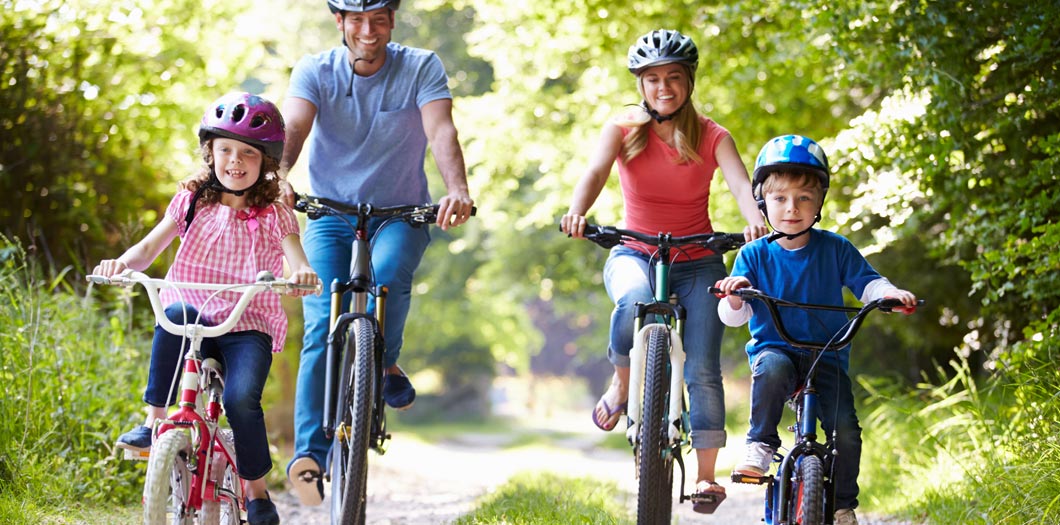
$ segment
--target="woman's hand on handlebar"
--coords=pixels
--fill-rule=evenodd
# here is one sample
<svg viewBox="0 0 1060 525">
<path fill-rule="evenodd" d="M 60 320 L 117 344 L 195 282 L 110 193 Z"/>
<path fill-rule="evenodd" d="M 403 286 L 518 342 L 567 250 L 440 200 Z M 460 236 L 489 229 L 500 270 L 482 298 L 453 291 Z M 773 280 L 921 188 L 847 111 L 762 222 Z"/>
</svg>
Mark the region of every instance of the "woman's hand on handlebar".
<svg viewBox="0 0 1060 525">
<path fill-rule="evenodd" d="M 750 242 L 756 239 L 764 236 L 769 233 L 769 228 L 763 224 L 752 224 L 746 226 L 743 231 L 746 242 Z"/>
<path fill-rule="evenodd" d="M 438 209 L 436 225 L 444 230 L 448 230 L 451 227 L 460 225 L 468 221 L 473 212 L 474 202 L 467 193 L 451 193 L 438 200 Z"/>
<path fill-rule="evenodd" d="M 587 223 L 586 216 L 570 212 L 569 212 L 561 217 L 561 231 L 571 237 L 578 238 L 585 238 L 584 234 Z"/>
<path fill-rule="evenodd" d="M 751 287 L 751 283 L 746 277 L 740 276 L 728 276 L 715 283 L 714 287 L 721 291 L 715 294 L 720 298 L 726 298 L 730 307 L 734 310 L 738 310 L 742 307 L 744 300 L 738 296 L 732 295 L 732 292 L 739 289 Z"/>
</svg>

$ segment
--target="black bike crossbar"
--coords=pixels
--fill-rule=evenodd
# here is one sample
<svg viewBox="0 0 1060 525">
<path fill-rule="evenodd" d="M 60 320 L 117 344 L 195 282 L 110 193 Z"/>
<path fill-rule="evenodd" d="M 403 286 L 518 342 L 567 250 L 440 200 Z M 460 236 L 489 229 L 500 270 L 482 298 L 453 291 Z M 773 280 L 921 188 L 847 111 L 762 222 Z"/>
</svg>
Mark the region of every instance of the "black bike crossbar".
<svg viewBox="0 0 1060 525">
<path fill-rule="evenodd" d="M 743 233 L 727 233 L 715 232 L 681 236 L 674 236 L 669 233 L 660 233 L 653 235 L 609 226 L 587 225 L 584 231 L 585 238 L 606 249 L 631 241 L 637 241 L 664 249 L 681 246 L 698 245 L 720 254 L 740 247 L 746 242 Z"/>
</svg>

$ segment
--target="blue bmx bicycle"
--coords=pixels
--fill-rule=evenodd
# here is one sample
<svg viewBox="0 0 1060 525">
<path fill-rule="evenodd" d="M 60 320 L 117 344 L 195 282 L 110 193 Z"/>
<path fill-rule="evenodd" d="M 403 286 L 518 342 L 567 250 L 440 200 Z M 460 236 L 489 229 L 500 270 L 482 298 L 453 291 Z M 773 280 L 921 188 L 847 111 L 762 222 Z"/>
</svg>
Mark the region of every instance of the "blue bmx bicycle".
<svg viewBox="0 0 1060 525">
<path fill-rule="evenodd" d="M 835 493 L 834 476 L 836 441 L 835 431 L 822 442 L 818 440 L 817 424 L 821 410 L 819 396 L 814 384 L 820 358 L 827 352 L 845 347 L 852 341 L 868 314 L 873 311 L 889 312 L 904 305 L 897 299 L 884 298 L 872 301 L 859 308 L 794 302 L 769 296 L 753 288 L 742 288 L 731 293 L 747 301 L 760 300 L 771 314 L 775 326 L 782 339 L 793 347 L 812 350 L 813 362 L 804 380 L 788 400 L 788 405 L 796 412 L 795 424 L 788 428 L 795 433 L 794 444 L 786 454 L 774 454 L 772 469 L 774 475 L 755 476 L 733 473 L 730 479 L 737 483 L 766 485 L 764 521 L 768 525 L 829 525 L 833 523 L 835 508 Z M 850 316 L 847 322 L 826 342 L 796 340 L 785 328 L 780 312 L 780 308 L 791 308 L 845 312 Z M 711 286 L 710 293 L 722 294 L 720 289 Z M 920 299 L 918 305 L 925 304 Z"/>
</svg>

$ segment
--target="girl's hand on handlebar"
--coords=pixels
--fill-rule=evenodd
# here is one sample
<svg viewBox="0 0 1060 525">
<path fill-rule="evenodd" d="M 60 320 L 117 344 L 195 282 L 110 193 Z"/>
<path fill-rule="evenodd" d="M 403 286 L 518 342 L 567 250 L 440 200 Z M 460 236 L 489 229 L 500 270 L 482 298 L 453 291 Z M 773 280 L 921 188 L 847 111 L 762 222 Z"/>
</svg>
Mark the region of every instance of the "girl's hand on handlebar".
<svg viewBox="0 0 1060 525">
<path fill-rule="evenodd" d="M 124 262 L 117 259 L 110 260 L 103 260 L 94 268 L 91 274 L 95 275 L 99 275 L 107 277 L 112 277 L 129 269 L 127 265 Z"/>
<path fill-rule="evenodd" d="M 889 299 L 896 299 L 901 301 L 904 306 L 900 307 L 891 308 L 891 311 L 899 312 L 908 315 L 914 313 L 918 304 L 916 296 L 912 292 L 896 288 L 885 295 L 884 298 Z"/>
<path fill-rule="evenodd" d="M 764 236 L 769 233 L 768 227 L 763 224 L 753 224 L 745 227 L 744 232 L 745 242 L 750 242 L 756 239 Z"/>
<path fill-rule="evenodd" d="M 441 198 L 438 202 L 438 209 L 436 225 L 444 230 L 448 230 L 452 226 L 457 226 L 468 221 L 472 213 L 474 202 L 467 193 L 461 194 L 450 194 Z"/>
<path fill-rule="evenodd" d="M 321 282 L 315 271 L 308 267 L 293 271 L 288 280 L 289 282 L 300 285 L 309 285 L 319 287 Z M 288 293 L 294 296 L 303 296 L 315 293 L 320 294 L 319 289 L 315 292 L 313 290 L 292 288 Z"/>
<path fill-rule="evenodd" d="M 738 289 L 750 287 L 751 283 L 746 277 L 740 276 L 728 276 L 716 282 L 714 286 L 722 291 L 720 293 L 714 294 L 720 298 L 726 298 L 730 307 L 734 310 L 739 310 L 744 303 L 743 299 L 737 296 L 731 295 L 732 292 Z"/>
<path fill-rule="evenodd" d="M 571 237 L 578 238 L 585 238 L 584 233 L 587 221 L 584 215 L 569 212 L 562 216 L 560 226 L 562 231 Z"/>
</svg>

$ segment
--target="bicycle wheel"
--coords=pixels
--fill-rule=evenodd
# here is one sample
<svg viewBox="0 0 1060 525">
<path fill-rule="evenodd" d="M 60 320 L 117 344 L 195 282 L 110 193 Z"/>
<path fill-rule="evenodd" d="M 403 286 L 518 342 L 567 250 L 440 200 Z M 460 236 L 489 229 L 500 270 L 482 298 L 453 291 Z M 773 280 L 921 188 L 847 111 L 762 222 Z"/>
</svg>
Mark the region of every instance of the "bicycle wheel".
<svg viewBox="0 0 1060 525">
<path fill-rule="evenodd" d="M 239 496 L 238 487 L 239 479 L 233 464 L 227 461 L 222 453 L 215 451 L 211 473 L 217 484 L 217 500 L 211 501 L 203 501 L 200 525 L 241 525 L 241 513 L 238 500 Z M 228 450 L 233 450 L 234 437 L 231 430 L 223 429 L 218 431 L 218 438 L 227 445 Z"/>
<path fill-rule="evenodd" d="M 803 456 L 796 467 L 796 476 L 791 489 L 794 496 L 791 500 L 793 507 L 790 515 L 794 517 L 794 523 L 801 525 L 824 525 L 824 497 L 823 465 L 820 458 L 816 456 Z"/>
<path fill-rule="evenodd" d="M 368 456 L 375 374 L 374 330 L 368 319 L 360 318 L 354 321 L 347 339 L 347 352 L 354 352 L 353 366 L 349 373 L 343 372 L 347 379 L 342 384 L 347 391 L 345 396 L 346 402 L 338 408 L 344 411 L 343 420 L 349 424 L 343 433 L 336 433 L 336 444 L 340 445 L 338 450 L 333 449 L 332 468 L 339 468 L 342 474 L 338 479 L 332 479 L 332 525 L 362 525 L 365 521 Z"/>
<path fill-rule="evenodd" d="M 192 525 L 194 510 L 188 507 L 191 493 L 192 477 L 188 463 L 191 452 L 191 443 L 187 432 L 174 429 L 163 433 L 152 447 L 146 474 L 143 497 L 144 509 L 144 523 L 153 524 Z"/>
<path fill-rule="evenodd" d="M 669 330 L 660 326 L 649 331 L 646 353 L 645 376 L 642 412 L 637 449 L 639 467 L 637 520 L 640 525 L 669 524 L 672 508 L 673 458 L 671 454 L 668 432 L 668 396 L 670 384 L 669 357 L 670 341 Z"/>
</svg>

